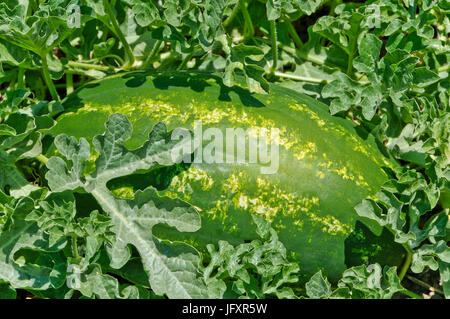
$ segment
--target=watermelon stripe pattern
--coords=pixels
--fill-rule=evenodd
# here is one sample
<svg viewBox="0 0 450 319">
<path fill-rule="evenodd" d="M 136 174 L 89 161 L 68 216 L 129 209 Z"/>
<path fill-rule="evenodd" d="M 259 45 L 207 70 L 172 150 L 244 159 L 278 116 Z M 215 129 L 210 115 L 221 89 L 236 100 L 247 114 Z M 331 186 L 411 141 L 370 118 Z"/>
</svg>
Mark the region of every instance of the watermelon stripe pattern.
<svg viewBox="0 0 450 319">
<path fill-rule="evenodd" d="M 261 174 L 261 163 L 195 163 L 164 167 L 126 179 L 117 180 L 107 186 L 119 197 L 132 197 L 135 190 L 148 186 L 155 186 L 161 194 L 183 199 L 196 207 L 201 214 L 202 228 L 194 233 L 181 233 L 170 228 L 156 225 L 153 229 L 154 236 L 170 240 L 181 240 L 191 244 L 201 251 L 210 243 L 226 240 L 235 245 L 256 238 L 250 214 L 258 214 L 269 220 L 292 255 L 299 262 L 305 279 L 321 268 L 330 280 L 336 280 L 347 267 L 364 263 L 378 262 L 382 264 L 400 265 L 405 254 L 402 247 L 395 244 L 390 233 L 372 222 L 357 215 L 353 207 L 366 197 L 373 197 L 387 178 L 384 169 L 397 165 L 385 155 L 383 148 L 372 136 L 349 121 L 329 115 L 327 106 L 307 96 L 272 84 L 270 94 L 251 94 L 243 87 L 236 86 L 231 88 L 223 85 L 217 76 L 197 73 L 172 73 L 156 74 L 135 72 L 118 75 L 93 83 L 76 91 L 64 100 L 65 112 L 58 117 L 58 124 L 48 133 L 55 136 L 64 132 L 79 138 L 84 137 L 89 140 L 102 132 L 106 120 L 111 113 L 124 113 L 133 125 L 133 137 L 126 143 L 129 149 L 137 148 L 146 139 L 154 124 L 161 121 L 171 130 L 181 127 L 195 131 L 197 123 L 201 123 L 202 129 L 217 128 L 225 136 L 228 128 L 240 128 L 244 130 L 278 129 L 279 135 L 275 138 L 267 136 L 266 145 L 276 145 L 279 152 L 279 165 L 275 174 Z M 227 158 L 230 149 L 215 149 L 217 158 Z"/>
</svg>

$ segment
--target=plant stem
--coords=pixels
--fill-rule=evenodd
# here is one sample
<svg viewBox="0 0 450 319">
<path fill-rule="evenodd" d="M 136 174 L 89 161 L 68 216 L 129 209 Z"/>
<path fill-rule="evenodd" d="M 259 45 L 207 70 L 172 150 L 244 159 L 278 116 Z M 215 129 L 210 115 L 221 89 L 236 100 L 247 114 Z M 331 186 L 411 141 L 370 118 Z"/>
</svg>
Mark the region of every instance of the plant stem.
<svg viewBox="0 0 450 319">
<path fill-rule="evenodd" d="M 108 0 L 103 0 L 103 4 L 112 24 L 114 31 L 116 35 L 122 43 L 124 47 L 126 55 L 126 62 L 123 66 L 124 69 L 129 69 L 134 66 L 135 59 L 132 51 L 130 46 L 126 40 L 125 37 L 120 29 L 120 27 L 113 12 L 112 8 Z"/>
<path fill-rule="evenodd" d="M 179 71 L 183 69 L 186 65 L 192 58 L 194 55 L 196 50 L 194 50 L 186 56 L 183 60 L 181 64 L 178 66 L 176 70 Z"/>
<path fill-rule="evenodd" d="M 46 55 L 45 53 L 41 55 L 43 76 L 52 98 L 55 100 L 59 101 L 60 99 L 56 89 L 52 80 L 50 74 L 48 67 L 48 64 Z"/>
<path fill-rule="evenodd" d="M 246 1 L 244 0 L 239 0 L 239 6 L 241 10 L 244 17 L 245 25 L 247 29 L 247 32 L 245 32 L 245 36 L 243 37 L 248 38 L 253 37 L 254 33 L 254 27 L 249 13 L 247 9 Z"/>
<path fill-rule="evenodd" d="M 272 47 L 273 63 L 270 71 L 273 75 L 276 70 L 278 65 L 278 52 L 276 24 L 277 23 L 273 20 L 271 20 L 270 22 L 269 20 L 270 27 L 270 31 Z"/>
<path fill-rule="evenodd" d="M 66 76 L 66 91 L 67 95 L 71 94 L 74 90 L 73 83 L 73 74 L 71 73 L 67 73 Z"/>
<path fill-rule="evenodd" d="M 328 80 L 301 76 L 279 72 L 274 72 L 274 75 L 279 77 L 284 78 L 300 81 L 308 82 L 313 83 L 328 83 Z"/>
<path fill-rule="evenodd" d="M 288 31 L 289 34 L 294 42 L 295 45 L 299 50 L 302 46 L 303 48 L 303 43 L 299 36 L 298 35 L 294 27 L 290 21 L 289 20 L 285 20 L 285 24 L 287 25 Z"/>
<path fill-rule="evenodd" d="M 347 64 L 348 62 L 346 74 L 351 78 L 352 78 L 353 63 L 354 55 L 354 45 L 356 45 L 356 42 L 354 41 L 352 41 L 350 49 L 350 53 L 349 51 L 348 56 Z M 355 44 L 353 44 L 354 42 Z"/>
<path fill-rule="evenodd" d="M 78 253 L 77 242 L 77 237 L 74 235 L 70 237 L 72 237 L 71 243 L 73 256 L 73 257 L 77 259 L 81 258 L 80 257 Z"/>
<path fill-rule="evenodd" d="M 117 60 L 122 66 L 125 62 L 120 56 L 113 54 L 109 54 L 104 56 L 103 55 L 102 59 L 108 58 L 112 58 Z"/>
<path fill-rule="evenodd" d="M 357 44 L 357 40 L 356 38 L 352 38 L 352 40 L 350 40 L 348 54 L 348 58 L 347 63 L 348 63 L 347 67 L 347 71 L 346 74 L 351 78 L 353 78 L 353 62 L 354 58 L 357 48 L 356 49 Z M 354 33 L 359 34 L 360 32 L 360 28 L 358 25 L 356 32 Z"/>
<path fill-rule="evenodd" d="M 74 83 L 74 87 L 77 86 L 83 86 L 85 83 L 85 79 L 82 78 L 86 75 L 86 72 L 80 70 L 72 69 L 66 69 L 65 72 L 67 74 L 69 73 L 75 75 L 80 75 L 80 81 L 76 83 Z M 66 84 L 62 83 L 64 84 L 56 84 L 55 86 L 58 88 L 66 88 Z M 95 76 L 87 75 L 90 78 L 96 78 Z"/>
<path fill-rule="evenodd" d="M 239 11 L 239 2 L 238 2 L 233 9 L 233 10 L 231 14 L 223 23 L 223 27 L 226 28 L 234 19 L 238 13 Z"/>
<path fill-rule="evenodd" d="M 149 68 L 150 65 L 154 57 L 160 49 L 163 42 L 162 40 L 157 40 L 153 47 L 151 51 L 145 60 L 142 65 L 142 68 L 145 69 Z"/>
<path fill-rule="evenodd" d="M 40 155 L 35 156 L 35 160 L 36 159 L 42 163 L 42 164 L 46 165 L 49 159 L 44 155 L 42 154 L 38 154 Z"/>
<path fill-rule="evenodd" d="M 398 276 L 400 280 L 401 281 L 402 281 L 411 264 L 412 258 L 412 252 L 411 248 L 406 243 L 401 244 L 407 253 L 405 260 L 399 273 Z M 385 227 L 392 233 L 395 237 L 395 231 L 390 227 Z"/>
<path fill-rule="evenodd" d="M 419 285 L 425 288 L 430 290 L 432 289 L 437 293 L 444 295 L 443 291 L 420 280 L 414 277 L 407 275 L 406 277 L 410 280 Z"/>
<path fill-rule="evenodd" d="M 20 89 L 24 88 L 24 76 L 26 69 L 22 67 L 19 67 L 18 72 L 17 79 L 17 83 L 16 85 L 18 89 Z"/>
<path fill-rule="evenodd" d="M 121 70 L 120 68 L 116 68 L 111 66 L 106 66 L 81 62 L 73 61 L 68 61 L 67 65 L 72 66 L 70 67 L 78 68 L 91 69 L 103 71 L 113 71 L 117 72 Z"/>
<path fill-rule="evenodd" d="M 342 3 L 342 0 L 334 0 L 336 1 L 332 1 L 329 5 L 330 6 L 330 10 L 329 14 L 332 15 L 334 14 L 335 10 L 336 7 Z"/>
<path fill-rule="evenodd" d="M 58 89 L 63 89 L 67 90 L 67 83 L 56 83 L 55 86 Z M 66 74 L 70 73 L 71 75 L 76 74 L 77 74 L 77 72 L 67 71 L 66 70 Z M 74 84 L 74 91 L 76 86 L 74 82 Z"/>
<path fill-rule="evenodd" d="M 405 244 L 401 245 L 404 247 L 407 253 L 407 255 L 401 269 L 400 268 L 399 277 L 400 281 L 402 281 L 411 264 L 412 257 L 412 253 L 410 247 Z"/>
<path fill-rule="evenodd" d="M 302 59 L 314 63 L 314 64 L 323 65 L 325 64 L 325 61 L 319 58 L 312 56 L 301 51 L 295 48 L 292 48 L 283 44 L 279 42 L 277 44 L 279 48 L 280 48 L 284 51 L 293 56 L 297 56 Z M 261 42 L 265 43 L 269 43 L 268 39 L 259 38 L 255 38 L 255 40 Z"/>
<path fill-rule="evenodd" d="M 415 299 L 424 299 L 424 298 L 417 294 L 413 292 L 406 289 L 405 289 L 401 291 L 402 293 Z"/>
</svg>

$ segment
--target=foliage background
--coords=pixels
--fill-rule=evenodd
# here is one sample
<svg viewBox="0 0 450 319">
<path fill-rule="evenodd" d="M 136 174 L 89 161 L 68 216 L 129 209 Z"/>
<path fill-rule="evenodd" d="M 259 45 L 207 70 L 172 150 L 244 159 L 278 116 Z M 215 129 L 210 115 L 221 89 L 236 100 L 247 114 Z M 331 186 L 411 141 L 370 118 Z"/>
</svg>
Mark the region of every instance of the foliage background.
<svg viewBox="0 0 450 319">
<path fill-rule="evenodd" d="M 401 168 L 391 172 L 391 179 L 377 195 L 378 200 L 366 199 L 356 207 L 357 213 L 375 220 L 392 231 L 396 240 L 410 251 L 411 265 L 410 270 L 381 269 L 380 265 L 365 265 L 347 270 L 335 288 L 318 272 L 304 288 L 295 284 L 299 266 L 288 261 L 284 250 L 275 233 L 262 220 L 254 220 L 262 239 L 236 248 L 225 242 L 210 248 L 210 256 L 204 256 L 201 272 L 210 297 L 219 297 L 225 294 L 236 297 L 389 298 L 396 296 L 418 297 L 425 292 L 437 297 L 450 296 L 450 251 L 449 246 L 450 171 L 449 61 L 450 2 L 446 0 L 402 0 L 350 1 L 332 0 L 173 0 L 159 1 L 127 0 L 6 0 L 0 3 L 0 245 L 0 297 L 113 297 L 152 298 L 157 296 L 149 287 L 147 275 L 141 270 L 132 279 L 126 270 L 111 270 L 104 261 L 106 245 L 113 237 L 109 218 L 100 211 L 84 219 L 75 216 L 70 195 L 64 200 L 48 197 L 48 185 L 45 176 L 47 159 L 41 154 L 49 142 L 43 133 L 53 124 L 53 116 L 62 110 L 60 100 L 84 84 L 117 72 L 131 70 L 197 70 L 222 74 L 225 85 L 234 86 L 236 74 L 244 76 L 249 90 L 269 93 L 269 82 L 275 82 L 312 96 L 324 102 L 335 116 L 345 117 L 361 125 L 381 140 L 401 164 Z M 41 237 L 49 239 L 47 247 L 37 247 L 23 240 L 10 247 L 7 239 L 30 225 L 37 225 Z M 66 284 L 68 264 L 79 265 L 86 285 L 70 290 Z M 11 284 L 10 273 L 19 264 L 32 274 L 29 281 Z M 105 288 L 99 292 L 89 285 L 90 280 Z M 133 260 L 128 266 L 139 269 L 139 260 Z"/>
</svg>

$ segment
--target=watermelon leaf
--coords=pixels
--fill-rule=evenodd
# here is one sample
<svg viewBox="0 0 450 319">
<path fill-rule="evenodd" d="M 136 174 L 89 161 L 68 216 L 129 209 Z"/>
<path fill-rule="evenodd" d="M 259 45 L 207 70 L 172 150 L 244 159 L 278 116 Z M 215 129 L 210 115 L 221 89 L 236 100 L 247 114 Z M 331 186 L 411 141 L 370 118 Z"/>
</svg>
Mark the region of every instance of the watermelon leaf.
<svg viewBox="0 0 450 319">
<path fill-rule="evenodd" d="M 3 232 L 0 238 L 0 280 L 7 282 L 14 288 L 47 289 L 55 285 L 52 278 L 53 268 L 48 265 L 37 263 L 23 263 L 14 259 L 15 254 L 24 249 L 29 249 L 48 254 L 62 249 L 66 243 L 64 239 L 57 242 L 52 245 L 47 235 L 38 227 L 36 223 L 28 222 L 25 217 L 34 210 L 36 204 L 34 200 L 29 197 L 22 197 L 16 204 L 9 224 Z"/>
<path fill-rule="evenodd" d="M 93 196 L 111 219 L 112 231 L 115 235 L 113 243 L 108 250 L 113 268 L 120 268 L 132 257 L 128 244 L 136 247 L 141 256 L 144 269 L 148 272 L 152 289 L 159 295 L 167 294 L 170 298 L 195 298 L 207 296 L 197 269 L 199 261 L 196 251 L 186 245 L 168 245 L 151 235 L 153 226 L 162 223 L 174 227 L 178 230 L 191 232 L 200 229 L 200 220 L 198 214 L 192 206 L 180 200 L 160 197 L 154 189 L 150 188 L 137 192 L 133 199 L 118 199 L 107 189 L 107 182 L 115 178 L 129 175 L 139 170 L 148 170 L 158 165 L 169 165 L 172 160 L 172 151 L 176 145 L 173 141 L 169 141 L 165 125 L 161 123 L 155 125 L 146 143 L 140 148 L 134 151 L 127 150 L 122 144 L 131 137 L 132 127 L 127 118 L 121 114 L 112 114 L 105 125 L 106 130 L 104 134 L 94 138 L 93 143 L 96 151 L 99 155 L 95 163 L 95 171 L 87 176 L 83 176 L 84 167 L 90 155 L 89 143 L 83 137 L 79 142 L 74 138 L 69 138 L 65 135 L 59 135 L 55 142 L 59 152 L 71 162 L 70 170 L 65 161 L 58 157 L 51 157 L 47 164 L 49 170 L 46 176 L 51 190 L 56 191 L 74 190 L 81 187 Z"/>
<path fill-rule="evenodd" d="M 333 291 L 327 279 L 323 276 L 321 271 L 317 272 L 306 285 L 306 292 L 309 297 L 314 299 L 327 298 L 381 299 L 389 299 L 397 292 L 403 292 L 406 290 L 400 285 L 400 280 L 396 273 L 396 267 L 386 267 L 382 269 L 379 264 L 372 264 L 370 265 L 363 265 L 350 268 L 343 272 L 343 276 L 339 281 L 337 287 Z"/>
</svg>

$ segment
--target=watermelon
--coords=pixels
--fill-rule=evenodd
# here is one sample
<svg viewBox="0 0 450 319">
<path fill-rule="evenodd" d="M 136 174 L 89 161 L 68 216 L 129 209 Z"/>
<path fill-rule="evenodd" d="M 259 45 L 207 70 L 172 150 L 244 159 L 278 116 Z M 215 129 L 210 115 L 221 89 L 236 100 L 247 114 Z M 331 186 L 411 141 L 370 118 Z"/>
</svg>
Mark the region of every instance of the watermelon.
<svg viewBox="0 0 450 319">
<path fill-rule="evenodd" d="M 201 215 L 202 227 L 195 233 L 182 233 L 161 225 L 154 228 L 153 234 L 162 239 L 187 242 L 203 252 L 208 244 L 225 240 L 235 245 L 258 238 L 251 216 L 257 214 L 270 221 L 292 257 L 299 262 L 304 280 L 321 269 L 331 281 L 336 281 L 345 269 L 352 266 L 377 262 L 383 265 L 400 265 L 406 256 L 405 250 L 394 242 L 392 234 L 370 220 L 357 215 L 353 207 L 366 198 L 373 198 L 387 178 L 386 170 L 395 165 L 375 138 L 351 121 L 331 116 L 327 110 L 327 106 L 307 96 L 277 85 L 271 85 L 270 94 L 252 94 L 242 86 L 226 87 L 218 76 L 198 73 L 153 73 L 134 72 L 119 74 L 87 85 L 77 90 L 63 101 L 65 112 L 58 117 L 57 124 L 49 133 L 54 136 L 61 133 L 91 139 L 104 131 L 104 124 L 111 113 L 123 113 L 130 119 L 134 129 L 132 137 L 126 144 L 129 149 L 140 147 L 156 123 L 164 122 L 170 131 L 181 127 L 195 131 L 200 122 L 203 130 L 214 128 L 226 135 L 227 128 L 253 129 L 257 132 L 278 130 L 279 137 L 263 139 L 267 147 L 278 147 L 278 163 L 230 162 L 217 162 L 180 163 L 112 181 L 108 186 L 116 196 L 131 197 L 135 190 L 153 186 L 163 195 L 180 198 L 195 206 Z M 226 153 L 238 150 L 240 146 L 233 148 L 216 148 L 214 155 L 225 158 Z M 276 166 L 275 172 L 264 173 L 262 167 Z M 203 141 L 204 150 L 210 141 Z"/>
</svg>

